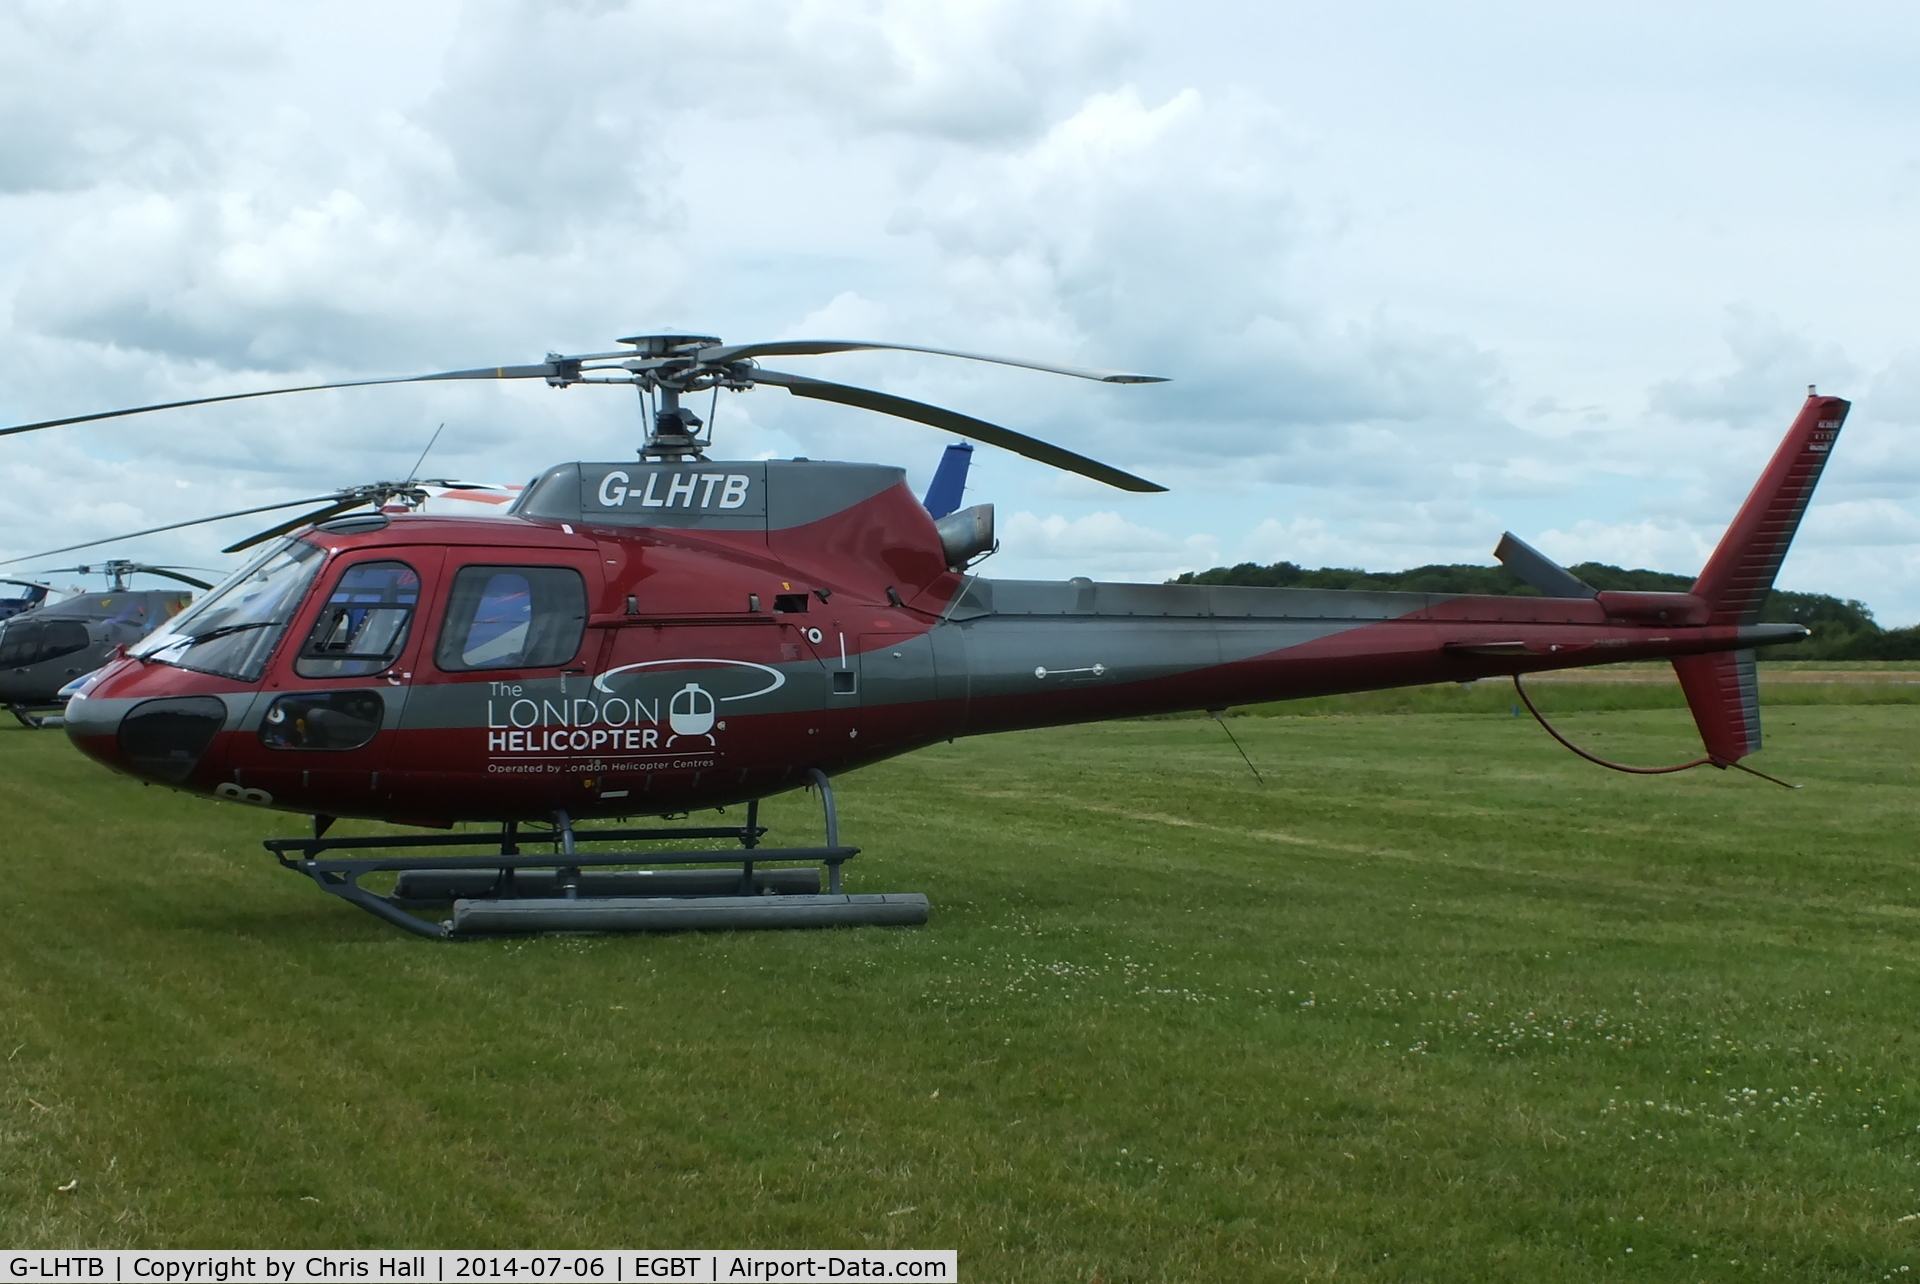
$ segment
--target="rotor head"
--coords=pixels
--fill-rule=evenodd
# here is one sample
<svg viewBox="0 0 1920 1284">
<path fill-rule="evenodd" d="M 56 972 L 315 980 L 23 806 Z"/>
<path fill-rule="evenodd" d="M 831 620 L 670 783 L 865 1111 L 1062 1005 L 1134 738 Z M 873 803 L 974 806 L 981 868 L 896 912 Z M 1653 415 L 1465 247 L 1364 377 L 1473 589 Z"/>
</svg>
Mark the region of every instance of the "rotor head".
<svg viewBox="0 0 1920 1284">
<path fill-rule="evenodd" d="M 190 570 L 205 570 L 209 568 L 161 566 L 124 559 L 111 559 L 99 563 L 47 569 L 39 573 L 48 575 L 66 573 L 85 575 L 100 574 L 108 578 L 109 592 L 122 593 L 129 591 L 131 578 L 134 574 L 145 574 L 173 580 L 203 589 L 212 587 L 209 582 L 179 572 Z"/>
</svg>

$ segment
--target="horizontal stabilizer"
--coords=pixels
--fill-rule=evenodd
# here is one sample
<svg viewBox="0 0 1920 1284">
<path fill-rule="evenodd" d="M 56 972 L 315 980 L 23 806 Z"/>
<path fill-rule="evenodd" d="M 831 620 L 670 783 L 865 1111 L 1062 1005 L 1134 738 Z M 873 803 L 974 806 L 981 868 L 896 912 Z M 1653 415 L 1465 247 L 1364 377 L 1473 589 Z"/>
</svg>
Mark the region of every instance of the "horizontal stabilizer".
<svg viewBox="0 0 1920 1284">
<path fill-rule="evenodd" d="M 1676 657 L 1672 662 L 1708 754 L 1715 765 L 1724 767 L 1761 748 L 1762 739 L 1754 650 Z"/>
<path fill-rule="evenodd" d="M 1594 598 L 1598 591 L 1508 531 L 1503 535 L 1493 555 L 1515 576 L 1548 598 Z"/>
</svg>

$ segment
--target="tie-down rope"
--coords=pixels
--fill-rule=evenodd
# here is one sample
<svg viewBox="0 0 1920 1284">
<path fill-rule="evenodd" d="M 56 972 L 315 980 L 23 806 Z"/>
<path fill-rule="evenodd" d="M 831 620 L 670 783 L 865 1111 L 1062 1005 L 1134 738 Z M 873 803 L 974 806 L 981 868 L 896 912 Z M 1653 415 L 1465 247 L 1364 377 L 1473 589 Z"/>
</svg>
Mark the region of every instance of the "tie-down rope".
<svg viewBox="0 0 1920 1284">
<path fill-rule="evenodd" d="M 1524 688 L 1520 675 L 1516 673 L 1512 679 L 1517 693 L 1530 713 L 1548 734 L 1566 748 L 1580 757 L 1608 769 L 1631 774 L 1653 775 L 1674 773 L 1706 765 L 1724 768 L 1730 766 L 1786 788 L 1795 789 L 1802 787 L 1776 778 L 1736 761 L 1721 763 L 1709 756 L 1674 765 L 1649 767 L 1616 763 L 1600 757 L 1571 742 L 1552 725 L 1537 708 Z"/>
</svg>

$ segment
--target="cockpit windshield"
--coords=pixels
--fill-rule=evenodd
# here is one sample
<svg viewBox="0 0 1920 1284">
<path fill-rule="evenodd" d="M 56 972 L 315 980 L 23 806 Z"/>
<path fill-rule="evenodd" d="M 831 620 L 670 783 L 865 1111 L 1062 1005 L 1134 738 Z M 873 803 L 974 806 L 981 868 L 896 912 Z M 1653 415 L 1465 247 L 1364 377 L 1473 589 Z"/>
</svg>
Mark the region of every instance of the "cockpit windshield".
<svg viewBox="0 0 1920 1284">
<path fill-rule="evenodd" d="M 50 594 L 48 586 L 28 581 L 12 580 L 0 580 L 0 619 L 10 618 L 44 602 Z"/>
<path fill-rule="evenodd" d="M 323 549 L 303 541 L 291 539 L 267 550 L 161 629 L 130 648 L 128 653 L 146 660 L 247 681 L 256 681 L 325 558 Z"/>
</svg>

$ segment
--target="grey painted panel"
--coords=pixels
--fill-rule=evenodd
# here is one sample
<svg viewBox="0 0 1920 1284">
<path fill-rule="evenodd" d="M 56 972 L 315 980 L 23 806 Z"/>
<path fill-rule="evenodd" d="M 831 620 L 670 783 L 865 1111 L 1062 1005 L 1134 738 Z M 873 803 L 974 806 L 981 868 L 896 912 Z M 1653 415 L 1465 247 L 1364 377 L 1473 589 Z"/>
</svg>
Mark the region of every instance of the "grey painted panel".
<svg viewBox="0 0 1920 1284">
<path fill-rule="evenodd" d="M 1756 653 L 1752 649 L 1734 653 L 1734 663 L 1747 730 L 1747 753 L 1758 752 L 1762 747 L 1761 714 L 1757 681 Z"/>
<path fill-rule="evenodd" d="M 761 463 L 726 462 L 709 464 L 581 463 L 579 468 L 578 515 L 584 521 L 628 526 L 726 530 L 764 530 L 768 505 L 767 467 Z"/>
<path fill-rule="evenodd" d="M 962 630 L 951 625 L 940 625 L 931 630 L 928 635 L 934 654 L 937 696 L 943 700 L 965 700 L 969 694 L 969 670 L 967 662 L 966 646 Z"/>
<path fill-rule="evenodd" d="M 1299 617 L 1352 620 L 1380 620 L 1397 618 L 1429 608 L 1456 595 L 1413 593 L 1236 586 L 1207 586 L 1210 613 L 1220 617 L 1289 618 Z"/>
<path fill-rule="evenodd" d="M 1096 617 L 1069 619 L 997 616 L 958 625 L 966 639 L 971 698 L 981 698 L 1107 685 L 1152 679 L 1219 663 L 1218 641 L 1210 623 L 1181 620 L 1130 619 L 1122 623 Z"/>
<path fill-rule="evenodd" d="M 1372 619 L 1331 619 L 1322 617 L 1279 620 L 1224 619 L 1214 622 L 1222 663 L 1233 663 L 1288 648 L 1299 646 L 1376 622 Z"/>
<path fill-rule="evenodd" d="M 861 639 L 861 702 L 870 705 L 931 701 L 939 694 L 936 673 L 935 646 L 929 634 L 915 636 L 863 635 Z"/>
<path fill-rule="evenodd" d="M 766 523 L 771 531 L 808 524 L 854 506 L 904 481 L 904 469 L 881 465 L 819 461 L 789 460 L 765 462 L 768 501 Z"/>
<path fill-rule="evenodd" d="M 1103 616 L 1062 617 L 997 615 L 945 626 L 940 632 L 957 632 L 964 638 L 970 697 L 981 698 L 1142 681 L 1242 661 L 1367 625 L 1371 621 L 1312 618 L 1265 621 Z"/>
<path fill-rule="evenodd" d="M 580 464 L 568 463 L 553 466 L 534 480 L 508 510 L 511 515 L 559 520 L 577 520 L 580 514 L 579 491 Z"/>
<path fill-rule="evenodd" d="M 1099 583 L 1078 579 L 1066 581 L 976 580 L 968 585 L 952 619 L 983 611 L 999 615 L 1065 615 L 1095 613 L 1117 617 L 1153 616 L 1199 618 L 1221 617 L 1369 621 L 1393 619 L 1427 608 L 1453 595 L 1205 585 Z"/>
<path fill-rule="evenodd" d="M 977 577 L 968 577 L 962 581 L 961 588 L 949 606 L 943 618 L 947 620 L 966 620 L 991 614 L 992 609 L 994 581 L 984 580 Z"/>
<path fill-rule="evenodd" d="M 588 462 L 559 465 L 540 475 L 511 511 L 520 516 L 644 528 L 731 530 L 785 529 L 815 522 L 854 506 L 902 482 L 905 471 L 889 466 L 816 461 L 714 461 L 697 463 Z"/>
<path fill-rule="evenodd" d="M 1510 532 L 1505 532 L 1495 550 L 1495 557 L 1525 583 L 1537 589 L 1548 598 L 1595 598 L 1599 592 Z"/>
<path fill-rule="evenodd" d="M 66 727 L 71 735 L 83 736 L 112 734 L 116 731 L 121 720 L 130 709 L 151 699 L 167 697 L 148 696 L 137 698 L 84 698 L 69 701 Z M 245 724 L 249 708 L 256 700 L 257 692 L 249 691 L 214 693 L 225 705 L 227 713 L 224 731 L 239 731 Z"/>
<path fill-rule="evenodd" d="M 1210 598 L 1205 588 L 1193 586 L 1116 583 L 1097 583 L 1090 585 L 1091 592 L 1070 583 L 1075 588 L 1073 609 L 1077 612 L 1088 609 L 1111 616 L 1202 616 L 1210 614 Z"/>
<path fill-rule="evenodd" d="M 334 692 L 365 691 L 379 697 L 382 709 L 381 731 L 390 732 L 403 725 L 405 711 L 411 691 L 422 689 L 380 681 L 376 683 L 363 680 L 357 684 L 351 681 L 293 689 L 275 688 L 254 693 L 242 693 L 226 696 L 230 712 L 228 728 L 257 734 L 263 726 L 266 715 L 275 701 L 285 695 L 320 695 Z"/>
<path fill-rule="evenodd" d="M 95 699 L 74 699 L 68 702 L 65 726 L 70 736 L 77 737 L 103 736 L 113 734 L 127 711 L 141 701 L 129 699 Z"/>
</svg>

